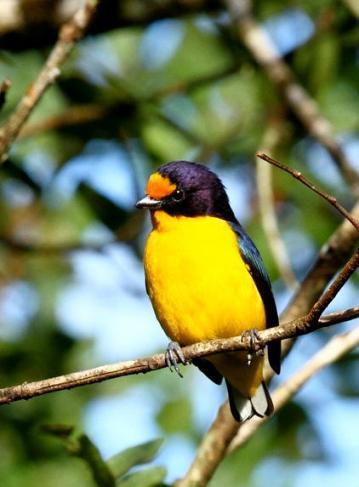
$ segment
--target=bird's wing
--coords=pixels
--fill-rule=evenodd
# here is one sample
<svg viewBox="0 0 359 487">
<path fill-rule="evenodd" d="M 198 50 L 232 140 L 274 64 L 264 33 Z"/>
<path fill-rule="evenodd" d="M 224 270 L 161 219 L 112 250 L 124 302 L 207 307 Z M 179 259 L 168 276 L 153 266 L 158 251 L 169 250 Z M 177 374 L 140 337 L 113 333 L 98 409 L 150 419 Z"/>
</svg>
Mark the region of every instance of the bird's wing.
<svg viewBox="0 0 359 487">
<path fill-rule="evenodd" d="M 259 252 L 255 245 L 251 239 L 240 225 L 231 222 L 229 223 L 236 234 L 238 238 L 238 244 L 242 257 L 247 265 L 263 301 L 265 309 L 267 327 L 273 327 L 278 325 L 279 321 L 275 302 L 272 291 L 270 280 Z M 274 371 L 279 374 L 280 373 L 281 345 L 280 341 L 273 341 L 268 346 L 268 354 L 269 362 Z"/>
</svg>

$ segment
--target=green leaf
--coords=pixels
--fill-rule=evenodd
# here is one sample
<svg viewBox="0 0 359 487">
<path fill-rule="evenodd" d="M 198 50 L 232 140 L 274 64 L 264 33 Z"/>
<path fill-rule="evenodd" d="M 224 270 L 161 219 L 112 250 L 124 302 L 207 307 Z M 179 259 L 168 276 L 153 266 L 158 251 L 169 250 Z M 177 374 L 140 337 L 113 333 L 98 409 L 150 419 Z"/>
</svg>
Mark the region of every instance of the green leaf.
<svg viewBox="0 0 359 487">
<path fill-rule="evenodd" d="M 55 424 L 42 425 L 42 430 L 46 433 L 57 437 L 63 440 L 68 453 L 83 460 L 88 466 L 94 480 L 98 487 L 115 487 L 115 479 L 111 472 L 109 467 L 96 446 L 87 435 L 83 434 L 73 436 L 74 427 L 69 425 Z"/>
<path fill-rule="evenodd" d="M 186 398 L 179 398 L 179 399 L 165 403 L 159 412 L 156 419 L 158 423 L 166 434 L 173 434 L 180 433 L 184 431 L 189 431 L 193 428 L 192 411 L 190 401 Z"/>
<path fill-rule="evenodd" d="M 162 467 L 155 467 L 143 470 L 131 474 L 120 480 L 116 482 L 116 487 L 158 487 L 163 485 L 162 482 L 166 474 L 166 470 Z"/>
<path fill-rule="evenodd" d="M 103 459 L 99 451 L 92 441 L 87 437 L 89 436 L 83 434 L 78 437 L 78 444 L 73 446 L 72 453 L 82 459 L 88 464 L 96 484 L 100 487 L 115 487 L 115 481 L 107 464 Z"/>
<path fill-rule="evenodd" d="M 124 450 L 110 458 L 106 464 L 116 479 L 119 478 L 129 471 L 132 467 L 150 462 L 156 455 L 164 440 L 160 438 L 137 445 Z"/>
</svg>

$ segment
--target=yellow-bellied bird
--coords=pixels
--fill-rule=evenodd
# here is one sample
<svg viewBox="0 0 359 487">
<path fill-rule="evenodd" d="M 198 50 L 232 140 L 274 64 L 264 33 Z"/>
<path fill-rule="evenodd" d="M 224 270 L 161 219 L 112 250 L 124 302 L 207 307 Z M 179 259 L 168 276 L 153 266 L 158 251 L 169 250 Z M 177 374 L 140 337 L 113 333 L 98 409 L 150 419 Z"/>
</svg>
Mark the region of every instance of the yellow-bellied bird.
<svg viewBox="0 0 359 487">
<path fill-rule="evenodd" d="M 260 330 L 278 324 L 278 317 L 269 279 L 257 248 L 238 222 L 230 206 L 223 184 L 217 176 L 203 165 L 184 161 L 174 161 L 161 166 L 148 180 L 146 195 L 136 206 L 150 210 L 153 227 L 146 244 L 144 256 L 146 287 L 156 315 L 165 332 L 172 340 L 167 351 L 167 359 L 176 367 L 176 354 L 181 358 L 179 345 L 183 346 L 206 340 L 236 336 L 247 330 Z M 261 417 L 272 413 L 273 407 L 271 399 L 263 380 L 263 356 L 256 355 L 249 362 L 244 351 L 219 354 L 192 361 L 208 378 L 218 384 L 225 378 L 233 417 L 240 422 L 256 415 Z M 269 362 L 276 373 L 280 372 L 280 342 L 272 342 L 268 347 Z"/>
</svg>

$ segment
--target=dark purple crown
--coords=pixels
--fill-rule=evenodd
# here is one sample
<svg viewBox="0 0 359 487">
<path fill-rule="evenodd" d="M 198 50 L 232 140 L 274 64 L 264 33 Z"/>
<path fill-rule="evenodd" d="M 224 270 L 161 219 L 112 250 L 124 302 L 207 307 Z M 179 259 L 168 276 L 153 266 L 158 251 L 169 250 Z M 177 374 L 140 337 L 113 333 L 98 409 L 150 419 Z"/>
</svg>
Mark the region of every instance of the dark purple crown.
<svg viewBox="0 0 359 487">
<path fill-rule="evenodd" d="M 168 201 L 168 205 L 164 205 L 164 209 L 169 213 L 175 215 L 195 216 L 206 215 L 213 216 L 233 222 L 237 222 L 234 214 L 229 204 L 229 200 L 224 187 L 217 175 L 205 166 L 201 164 L 185 161 L 173 161 L 163 165 L 157 170 L 161 175 L 167 177 L 176 185 L 178 190 L 183 191 L 184 196 L 182 201 L 175 203 Z"/>
</svg>

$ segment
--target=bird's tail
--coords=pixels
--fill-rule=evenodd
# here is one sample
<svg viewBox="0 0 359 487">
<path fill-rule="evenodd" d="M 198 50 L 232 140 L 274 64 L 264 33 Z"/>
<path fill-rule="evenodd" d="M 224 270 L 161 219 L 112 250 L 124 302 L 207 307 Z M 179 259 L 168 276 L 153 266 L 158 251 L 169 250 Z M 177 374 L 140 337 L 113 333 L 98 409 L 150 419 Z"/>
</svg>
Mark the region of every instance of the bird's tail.
<svg viewBox="0 0 359 487">
<path fill-rule="evenodd" d="M 271 415 L 274 409 L 271 397 L 265 383 L 263 381 L 258 388 L 254 396 L 249 398 L 244 396 L 227 381 L 226 382 L 230 407 L 234 419 L 240 422 L 244 422 L 254 416 L 262 417 Z"/>
</svg>

